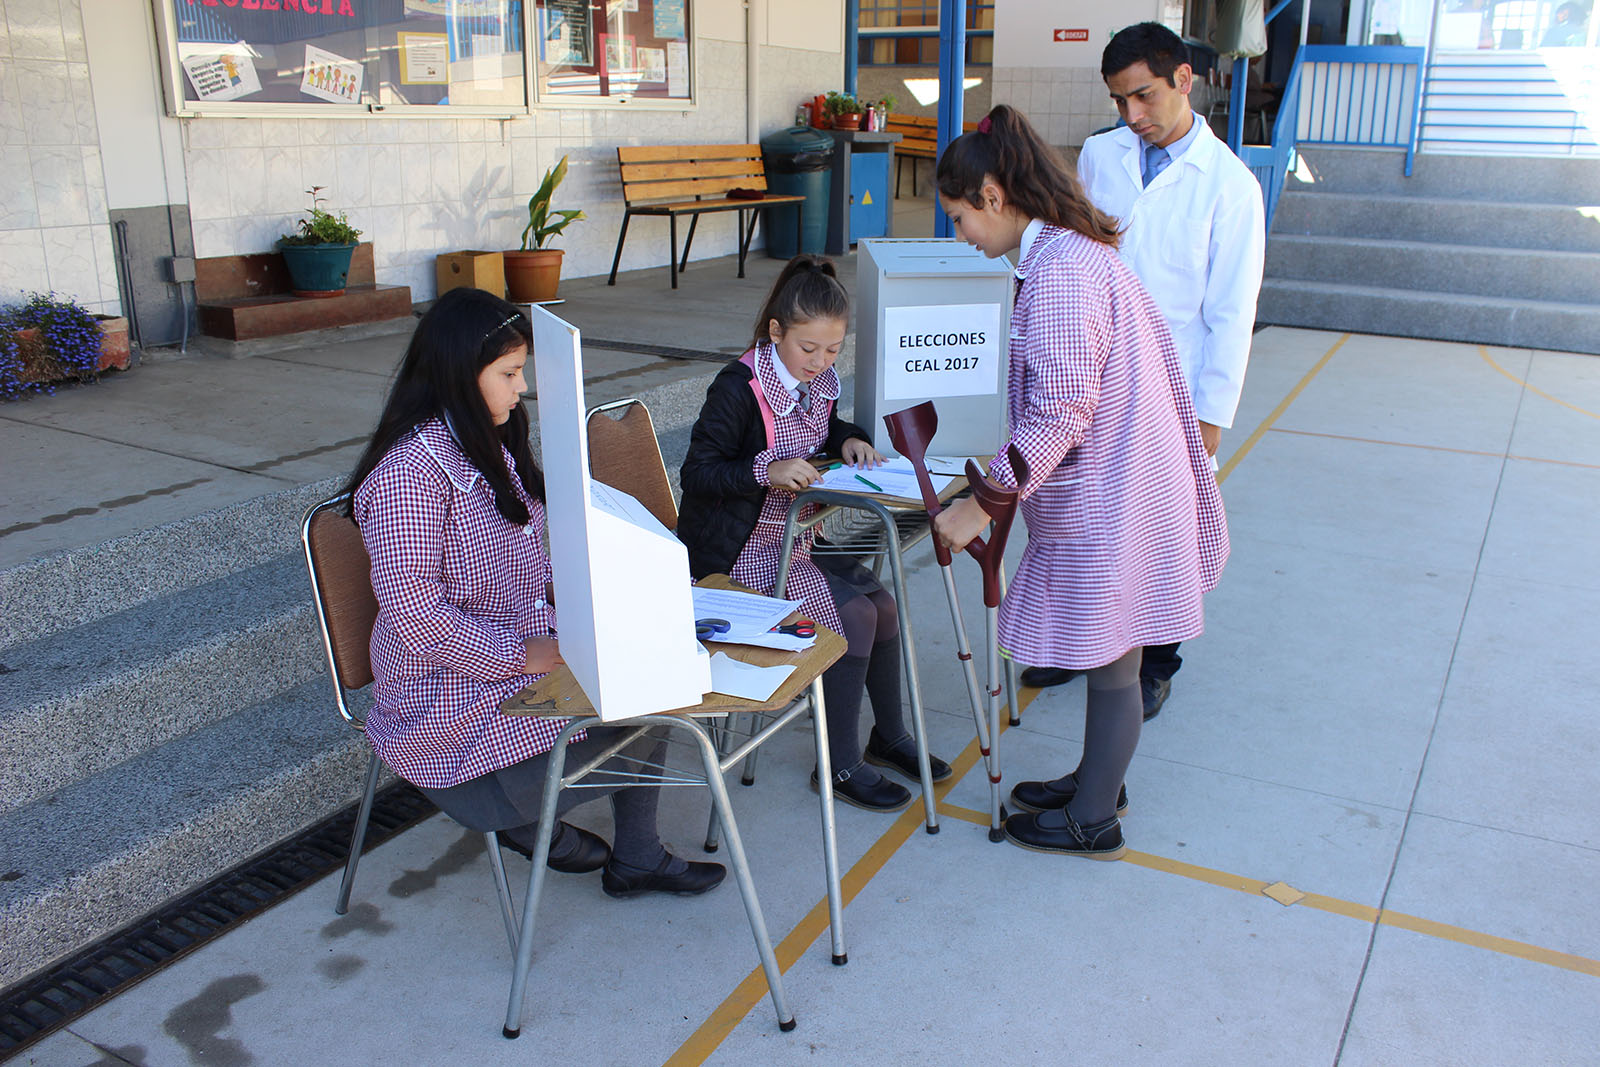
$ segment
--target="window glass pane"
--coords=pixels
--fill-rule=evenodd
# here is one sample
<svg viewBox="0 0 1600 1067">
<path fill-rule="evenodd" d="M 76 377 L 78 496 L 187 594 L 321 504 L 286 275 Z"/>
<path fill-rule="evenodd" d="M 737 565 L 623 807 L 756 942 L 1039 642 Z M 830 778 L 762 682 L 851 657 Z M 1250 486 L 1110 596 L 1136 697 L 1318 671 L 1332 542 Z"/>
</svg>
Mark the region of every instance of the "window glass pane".
<svg viewBox="0 0 1600 1067">
<path fill-rule="evenodd" d="M 522 0 L 163 0 L 173 10 L 182 96 L 187 105 L 228 102 L 363 108 L 369 105 L 468 105 L 519 108 L 526 102 L 522 48 Z"/>
<path fill-rule="evenodd" d="M 538 37 L 536 64 L 539 97 L 542 101 L 580 99 L 690 100 L 693 90 L 689 0 L 536 0 L 535 12 Z"/>
</svg>

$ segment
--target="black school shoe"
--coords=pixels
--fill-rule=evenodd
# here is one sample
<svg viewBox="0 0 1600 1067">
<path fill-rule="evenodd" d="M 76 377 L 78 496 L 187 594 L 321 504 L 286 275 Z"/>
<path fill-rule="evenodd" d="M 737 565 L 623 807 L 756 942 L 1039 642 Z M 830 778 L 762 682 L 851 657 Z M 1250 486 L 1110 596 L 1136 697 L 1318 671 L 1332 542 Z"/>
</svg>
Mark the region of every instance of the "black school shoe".
<svg viewBox="0 0 1600 1067">
<path fill-rule="evenodd" d="M 833 792 L 835 798 L 865 810 L 886 813 L 902 810 L 912 802 L 912 795 L 906 788 L 874 771 L 863 773 L 862 765 L 853 769 L 834 773 Z M 814 768 L 810 780 L 813 791 L 821 790 L 818 775 Z"/>
<path fill-rule="evenodd" d="M 1037 688 L 1046 688 L 1065 684 L 1073 680 L 1084 672 L 1067 668 L 1045 667 L 1025 667 L 1020 676 L 1021 685 Z"/>
<path fill-rule="evenodd" d="M 1170 679 L 1141 678 L 1141 685 L 1144 722 L 1155 718 L 1170 695 L 1171 685 Z"/>
<path fill-rule="evenodd" d="M 1064 809 L 1076 795 L 1077 785 L 1070 775 L 1053 781 L 1021 781 L 1011 790 L 1010 799 L 1015 807 L 1032 812 Z M 1120 787 L 1116 803 L 1115 813 L 1119 818 L 1127 815 L 1129 808 L 1125 784 Z"/>
<path fill-rule="evenodd" d="M 1126 853 L 1126 846 L 1116 816 L 1083 827 L 1063 811 L 1066 825 L 1060 828 L 1039 825 L 1042 814 L 1024 813 L 1012 815 L 1004 822 L 1004 832 L 1007 838 L 1019 846 L 1036 851 L 1058 853 L 1099 860 L 1118 860 Z"/>
<path fill-rule="evenodd" d="M 599 869 L 607 863 L 611 854 L 610 847 L 603 838 L 587 830 L 560 821 L 552 840 L 547 868 L 562 873 L 587 873 Z M 495 832 L 499 846 L 517 853 L 531 861 L 532 848 L 510 837 L 506 830 Z"/>
<path fill-rule="evenodd" d="M 609 896 L 616 898 L 629 898 L 649 892 L 659 892 L 687 896 L 703 894 L 718 886 L 725 879 L 726 869 L 720 864 L 697 861 L 685 861 L 686 869 L 676 874 L 668 873 L 674 857 L 667 853 L 654 870 L 648 871 L 613 860 L 607 863 L 602 873 L 602 889 Z"/>
<path fill-rule="evenodd" d="M 864 756 L 866 761 L 875 765 L 892 769 L 919 783 L 920 779 L 915 742 L 909 733 L 894 743 L 885 742 L 874 726 L 870 732 Z M 946 762 L 929 753 L 932 782 L 939 783 L 951 777 L 952 769 Z"/>
</svg>

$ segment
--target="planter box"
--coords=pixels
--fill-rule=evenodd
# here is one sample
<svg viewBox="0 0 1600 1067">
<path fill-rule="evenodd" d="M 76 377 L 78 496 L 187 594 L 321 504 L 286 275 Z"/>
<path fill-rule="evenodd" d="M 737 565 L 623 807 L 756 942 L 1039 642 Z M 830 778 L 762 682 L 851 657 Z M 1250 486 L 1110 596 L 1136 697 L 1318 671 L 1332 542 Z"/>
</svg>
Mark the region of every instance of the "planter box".
<svg viewBox="0 0 1600 1067">
<path fill-rule="evenodd" d="M 436 255 L 437 296 L 453 288 L 469 287 L 484 290 L 503 298 L 506 293 L 506 279 L 503 253 L 496 251 L 479 251 L 467 250 Z"/>
</svg>

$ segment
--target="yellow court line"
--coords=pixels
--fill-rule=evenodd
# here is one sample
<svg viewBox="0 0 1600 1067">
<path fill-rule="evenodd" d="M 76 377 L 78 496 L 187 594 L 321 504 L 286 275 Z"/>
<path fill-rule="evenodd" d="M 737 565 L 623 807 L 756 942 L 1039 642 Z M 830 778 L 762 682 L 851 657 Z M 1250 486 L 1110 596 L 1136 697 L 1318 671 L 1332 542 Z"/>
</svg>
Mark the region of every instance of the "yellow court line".
<svg viewBox="0 0 1600 1067">
<path fill-rule="evenodd" d="M 1590 469 L 1600 469 L 1600 465 L 1491 451 L 1456 448 L 1445 446 L 1393 441 L 1355 436 L 1274 427 L 1271 432 L 1284 434 L 1416 449 L 1551 464 Z"/>
<path fill-rule="evenodd" d="M 1441 939 L 1580 973 L 1600 976 L 1600 960 L 1562 952 L 1453 925 L 1318 894 L 1307 894 L 1291 906 L 1304 906 L 1370 923 L 1375 922 Z M 1255 896 L 1261 894 L 1271 883 L 1151 854 L 1130 850 L 1123 857 L 1124 862 Z M 946 803 L 939 806 L 941 814 L 988 827 L 989 815 L 975 810 Z"/>
<path fill-rule="evenodd" d="M 665 1062 L 663 1067 L 687 1067 L 702 1064 L 770 991 L 762 968 L 758 965 Z M 841 878 L 843 904 L 847 906 L 923 823 L 921 796 L 918 792 L 914 804 L 899 815 L 890 827 Z M 799 960 L 809 946 L 828 930 L 828 903 L 825 895 L 774 949 L 780 971 L 785 973 Z M 976 736 L 952 763 L 953 775 L 935 788 L 937 809 L 944 810 L 943 798 L 977 764 L 980 754 Z M 1023 688 L 1019 698 L 1019 712 L 1026 709 L 1040 690 Z M 1009 727 L 1003 718 L 1001 726 L 1002 736 Z M 989 826 L 989 819 L 985 814 L 982 825 Z"/>
<path fill-rule="evenodd" d="M 1480 356 L 1492 368 L 1507 378 L 1530 391 L 1555 403 L 1588 417 L 1600 420 L 1600 415 L 1564 400 L 1534 386 L 1501 367 L 1489 354 L 1486 348 L 1480 345 L 1478 349 Z"/>
<path fill-rule="evenodd" d="M 1249 453 L 1298 396 L 1320 372 L 1339 349 L 1352 335 L 1345 332 L 1290 391 L 1221 468 L 1217 476 L 1218 484 L 1222 483 Z"/>
</svg>

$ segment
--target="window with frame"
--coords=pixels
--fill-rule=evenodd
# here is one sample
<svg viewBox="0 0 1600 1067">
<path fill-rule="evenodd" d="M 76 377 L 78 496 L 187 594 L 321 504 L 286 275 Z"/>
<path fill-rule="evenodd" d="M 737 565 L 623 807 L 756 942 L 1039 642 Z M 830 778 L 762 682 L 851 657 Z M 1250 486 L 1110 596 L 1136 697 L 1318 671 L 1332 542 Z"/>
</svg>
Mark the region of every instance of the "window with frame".
<svg viewBox="0 0 1600 1067">
<path fill-rule="evenodd" d="M 857 49 L 859 65 L 892 65 L 937 66 L 939 62 L 939 0 L 860 0 L 858 28 L 862 31 Z M 965 62 L 969 65 L 991 65 L 993 57 L 994 0 L 971 0 L 967 5 L 966 29 L 982 33 L 967 36 Z M 926 26 L 926 32 L 880 36 L 869 31 L 885 29 L 913 29 Z"/>
<path fill-rule="evenodd" d="M 693 100 L 693 57 L 690 0 L 534 0 L 534 64 L 537 101 L 541 103 L 658 103 L 688 106 Z"/>
<path fill-rule="evenodd" d="M 337 113 L 450 107 L 475 113 L 516 114 L 527 107 L 523 0 L 159 0 L 162 44 L 172 112 L 179 114 L 261 113 L 295 108 Z"/>
</svg>

